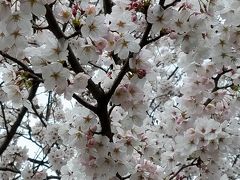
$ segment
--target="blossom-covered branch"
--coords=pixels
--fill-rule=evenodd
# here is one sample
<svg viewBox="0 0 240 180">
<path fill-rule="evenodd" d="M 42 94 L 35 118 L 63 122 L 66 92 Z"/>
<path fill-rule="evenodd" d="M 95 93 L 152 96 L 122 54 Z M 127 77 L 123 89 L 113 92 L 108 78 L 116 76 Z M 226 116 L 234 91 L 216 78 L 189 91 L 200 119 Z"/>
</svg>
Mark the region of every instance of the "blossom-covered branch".
<svg viewBox="0 0 240 180">
<path fill-rule="evenodd" d="M 28 109 L 24 106 L 25 107 L 22 107 L 18 115 L 16 120 L 9 131 L 9 133 L 8 133 L 0 147 L 0 155 L 4 154 L 3 153 L 7 148 L 15 134 L 23 119 Z M 35 82 L 29 92 L 28 100 L 30 101 L 34 98 L 37 91 L 40 83 L 39 82 Z"/>
</svg>

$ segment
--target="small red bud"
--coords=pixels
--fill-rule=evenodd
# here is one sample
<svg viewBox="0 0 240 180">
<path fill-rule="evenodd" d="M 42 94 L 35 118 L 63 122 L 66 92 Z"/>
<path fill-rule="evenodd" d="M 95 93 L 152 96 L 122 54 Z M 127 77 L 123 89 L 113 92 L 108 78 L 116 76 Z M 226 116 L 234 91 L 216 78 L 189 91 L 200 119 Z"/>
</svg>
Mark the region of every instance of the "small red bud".
<svg viewBox="0 0 240 180">
<path fill-rule="evenodd" d="M 146 76 L 146 71 L 143 69 L 138 69 L 137 72 L 138 78 L 142 79 L 142 78 Z"/>
<path fill-rule="evenodd" d="M 78 4 L 76 4 L 72 6 L 72 14 L 75 18 L 77 14 L 77 12 L 79 8 Z"/>
<path fill-rule="evenodd" d="M 137 16 L 136 15 L 132 15 L 131 19 L 133 23 L 134 22 L 137 20 Z"/>
</svg>

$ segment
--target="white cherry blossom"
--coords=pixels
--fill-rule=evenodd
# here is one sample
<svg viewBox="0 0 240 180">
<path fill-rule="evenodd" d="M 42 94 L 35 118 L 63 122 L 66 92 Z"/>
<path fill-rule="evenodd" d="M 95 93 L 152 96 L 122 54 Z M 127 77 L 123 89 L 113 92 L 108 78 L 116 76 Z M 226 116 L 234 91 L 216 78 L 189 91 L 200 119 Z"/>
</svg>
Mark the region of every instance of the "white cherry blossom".
<svg viewBox="0 0 240 180">
<path fill-rule="evenodd" d="M 89 37 L 93 39 L 97 39 L 101 37 L 106 35 L 107 29 L 104 22 L 105 20 L 103 16 L 95 16 L 97 17 L 91 16 L 87 16 L 86 21 L 82 28 L 81 29 L 82 35 L 85 37 Z"/>
<path fill-rule="evenodd" d="M 69 71 L 65 68 L 59 63 L 52 63 L 42 68 L 43 77 L 44 81 L 45 88 L 49 90 L 53 90 L 56 87 L 60 94 L 67 86 L 67 79 L 69 76 Z"/>
<path fill-rule="evenodd" d="M 45 15 L 46 11 L 46 10 L 42 1 L 40 0 L 21 0 L 20 3 L 20 5 L 21 11 L 27 14 L 33 13 L 34 15 L 38 16 Z"/>
<path fill-rule="evenodd" d="M 134 38 L 130 35 L 124 35 L 118 39 L 116 43 L 114 53 L 119 55 L 118 56 L 122 59 L 126 59 L 128 56 L 130 52 L 134 52 L 136 53 L 140 50 L 140 46 L 135 42 Z"/>
</svg>

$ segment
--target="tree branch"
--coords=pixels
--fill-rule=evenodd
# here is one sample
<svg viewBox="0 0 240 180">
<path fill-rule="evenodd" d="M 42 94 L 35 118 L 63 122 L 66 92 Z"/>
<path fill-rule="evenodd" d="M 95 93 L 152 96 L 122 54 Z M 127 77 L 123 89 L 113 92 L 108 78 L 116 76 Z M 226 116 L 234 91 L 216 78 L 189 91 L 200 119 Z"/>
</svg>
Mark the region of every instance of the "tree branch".
<svg viewBox="0 0 240 180">
<path fill-rule="evenodd" d="M 4 167 L 0 167 L 0 171 L 7 171 L 15 173 L 21 173 L 19 170 L 15 169 L 8 168 Z"/>
<path fill-rule="evenodd" d="M 219 87 L 218 88 L 218 83 L 220 79 L 222 76 L 223 75 L 227 73 L 232 71 L 232 69 L 225 69 L 223 66 L 222 70 L 223 71 L 215 76 L 217 77 L 212 77 L 212 78 L 214 81 L 214 85 L 215 85 L 211 92 L 213 92 L 211 93 L 218 91 L 216 90 L 228 88 L 233 86 L 233 84 L 229 84 L 225 86 Z M 214 99 L 209 98 L 202 104 L 205 106 L 206 106 Z M 240 68 L 240 66 L 237 66 L 237 68 Z"/>
<path fill-rule="evenodd" d="M 123 177 L 118 173 L 117 172 L 116 177 L 120 180 L 125 180 L 130 178 L 131 176 L 132 175 L 128 175 L 124 177 Z"/>
<path fill-rule="evenodd" d="M 174 71 L 171 73 L 167 79 L 167 80 L 171 79 L 171 77 L 175 74 L 179 67 L 176 67 Z"/>
<path fill-rule="evenodd" d="M 46 14 L 46 18 L 49 25 L 49 30 L 54 34 L 57 39 L 61 39 L 62 38 L 66 39 L 66 38 L 63 32 L 59 26 L 54 16 L 51 8 L 49 5 L 45 5 L 47 11 Z M 68 61 L 71 66 L 73 70 L 76 74 L 81 73 L 81 72 L 86 73 L 78 61 L 70 46 L 69 44 L 67 50 L 69 51 L 68 56 Z M 101 98 L 104 94 L 104 91 L 90 79 L 88 81 L 87 89 L 92 93 L 93 97 L 97 100 Z"/>
<path fill-rule="evenodd" d="M 165 1 L 166 0 L 160 0 L 159 3 L 160 6 L 163 7 L 164 7 Z"/>
<path fill-rule="evenodd" d="M 27 111 L 27 108 L 24 106 L 23 106 L 20 112 L 17 117 L 16 121 L 15 122 L 12 126 L 12 127 L 0 148 L 0 155 L 2 155 L 5 150 L 6 150 L 12 139 L 16 133 L 17 130 L 21 123 L 23 118 L 25 115 Z M 29 94 L 28 99 L 30 102 L 34 98 L 36 93 L 39 86 L 39 82 L 35 82 L 32 87 Z"/>
<path fill-rule="evenodd" d="M 142 49 L 146 44 L 147 46 L 148 42 L 147 40 L 152 27 L 152 24 L 148 23 L 145 31 L 141 40 L 139 44 Z"/>
<path fill-rule="evenodd" d="M 174 0 L 173 2 L 165 6 L 162 7 L 165 9 L 166 9 L 172 6 L 174 6 L 179 2 L 181 2 L 181 0 Z"/>
<path fill-rule="evenodd" d="M 91 62 L 88 62 L 88 63 L 96 68 L 97 68 L 103 71 L 107 74 L 108 72 L 109 71 L 105 69 L 100 66 L 97 65 Z"/>
<path fill-rule="evenodd" d="M 57 179 L 60 180 L 62 178 L 59 176 L 47 176 L 47 180 L 53 179 Z"/>
<path fill-rule="evenodd" d="M 45 16 L 48 23 L 49 30 L 54 34 L 57 39 L 59 39 L 64 38 L 65 40 L 65 36 L 54 16 L 51 8 L 49 5 L 45 5 L 46 10 L 46 14 Z"/>
<path fill-rule="evenodd" d="M 106 94 L 106 98 L 108 102 L 109 102 L 116 89 L 121 82 L 126 73 L 130 70 L 129 64 L 129 60 L 127 60 L 121 70 L 118 75 L 115 79 L 113 83 L 113 84 L 110 89 Z"/>
<path fill-rule="evenodd" d="M 51 114 L 52 102 L 52 91 L 49 91 L 48 98 L 47 106 L 46 113 L 46 118 L 45 116 L 46 121 L 48 121 Z"/>
<path fill-rule="evenodd" d="M 30 73 L 30 75 L 34 78 L 35 78 L 41 82 L 43 82 L 41 75 L 37 74 L 36 75 L 32 69 L 31 69 L 26 65 L 17 59 L 11 56 L 6 53 L 5 53 L 2 51 L 0 51 L 0 55 L 4 56 L 3 57 L 8 59 L 14 62 L 19 65 L 22 69 Z"/>
<path fill-rule="evenodd" d="M 88 103 L 79 97 L 78 95 L 74 94 L 73 93 L 73 98 L 82 105 L 88 109 L 94 112 L 96 112 L 96 107 Z"/>
<path fill-rule="evenodd" d="M 232 166 L 233 167 L 237 162 L 240 157 L 240 154 L 236 155 L 236 157 L 234 159 Z"/>
<path fill-rule="evenodd" d="M 113 4 L 112 0 L 103 0 L 103 4 L 104 14 L 110 14 L 112 12 L 112 8 Z"/>
<path fill-rule="evenodd" d="M 35 114 L 39 119 L 45 128 L 46 126 L 47 128 L 47 124 L 46 124 L 41 116 L 41 114 L 40 116 L 32 101 L 30 101 L 30 102 L 32 106 L 32 108 Z"/>
<path fill-rule="evenodd" d="M 26 71 L 31 72 L 29 73 L 34 73 L 31 69 L 27 68 L 29 67 L 27 66 L 23 63 L 17 59 L 11 56 L 6 53 L 5 53 L 2 51 L 0 51 L 0 54 L 4 57 L 14 62 L 20 66 Z"/>
<path fill-rule="evenodd" d="M 41 161 L 36 159 L 28 158 L 27 160 L 33 163 L 35 163 L 41 165 L 46 165 L 44 164 L 49 162 L 47 161 Z"/>
<path fill-rule="evenodd" d="M 1 101 L 0 102 L 1 108 L 3 120 L 4 120 L 4 123 L 7 134 L 9 133 L 8 126 L 7 127 L 7 122 L 5 114 L 4 107 Z"/>
<path fill-rule="evenodd" d="M 201 162 L 200 158 L 197 158 L 193 160 L 190 164 L 184 165 L 175 173 L 168 179 L 171 180 L 175 178 L 180 172 L 186 168 L 193 166 L 199 166 Z"/>
</svg>

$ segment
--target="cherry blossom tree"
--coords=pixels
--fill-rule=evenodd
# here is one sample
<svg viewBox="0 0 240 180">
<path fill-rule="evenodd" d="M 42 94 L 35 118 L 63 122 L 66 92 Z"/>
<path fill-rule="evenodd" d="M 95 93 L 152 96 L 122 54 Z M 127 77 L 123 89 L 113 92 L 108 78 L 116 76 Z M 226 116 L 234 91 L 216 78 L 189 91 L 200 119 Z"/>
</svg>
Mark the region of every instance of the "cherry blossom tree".
<svg viewBox="0 0 240 180">
<path fill-rule="evenodd" d="M 126 179 L 135 180 L 181 180 L 186 179 L 235 180 L 240 178 L 240 59 L 240 0 L 73 0 L 0 0 L 0 157 L 0 179 L 28 179 L 39 180 L 52 179 L 75 180 L 122 180 Z"/>
</svg>

